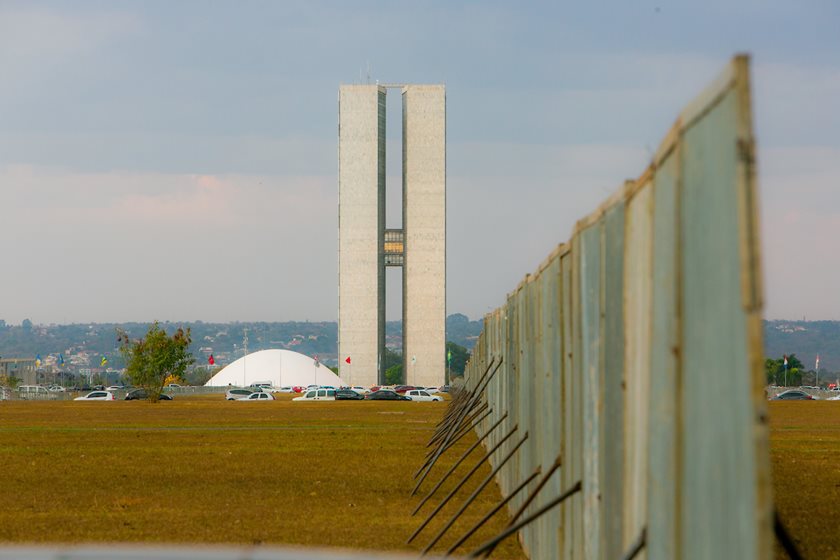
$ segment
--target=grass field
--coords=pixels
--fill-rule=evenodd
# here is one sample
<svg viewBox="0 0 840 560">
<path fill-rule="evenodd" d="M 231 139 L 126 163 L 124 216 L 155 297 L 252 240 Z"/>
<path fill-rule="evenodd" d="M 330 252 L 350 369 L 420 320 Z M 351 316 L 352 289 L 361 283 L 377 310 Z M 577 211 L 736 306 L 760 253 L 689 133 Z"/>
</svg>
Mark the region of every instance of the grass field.
<svg viewBox="0 0 840 560">
<path fill-rule="evenodd" d="M 0 402 L 0 541 L 7 543 L 66 543 L 97 542 L 281 544 L 331 546 L 356 549 L 417 550 L 425 545 L 489 470 L 486 464 L 411 547 L 403 543 L 438 500 L 434 499 L 415 518 L 409 515 L 419 498 L 409 498 L 413 472 L 422 464 L 427 442 L 446 405 L 437 403 L 363 402 L 291 403 L 287 395 L 272 403 L 226 402 L 219 394 L 152 404 L 145 402 Z M 491 484 L 436 549 L 453 542 L 500 499 L 498 489 Z M 464 552 L 503 529 L 505 519 L 498 516 L 466 544 Z M 522 558 L 516 538 L 508 538 L 493 557 Z M 431 478 L 433 482 L 461 453 L 451 449 Z M 455 473 L 465 473 L 478 458 L 477 454 Z"/>
<path fill-rule="evenodd" d="M 771 456 L 775 506 L 783 522 L 796 542 L 804 558 L 813 559 L 840 559 L 840 528 L 837 523 L 840 512 L 840 402 L 814 401 L 769 402 Z M 779 553 L 778 558 L 787 558 Z"/>
<path fill-rule="evenodd" d="M 412 474 L 421 463 L 427 440 L 445 407 L 432 403 L 345 402 L 327 403 L 291 403 L 286 395 L 274 403 L 234 403 L 213 395 L 151 405 L 145 402 L 0 402 L 0 541 L 7 543 L 64 543 L 103 542 L 271 544 L 313 545 L 386 550 L 416 550 L 426 543 L 459 504 L 448 505 L 412 547 L 403 543 L 432 507 L 428 503 L 417 518 L 409 515 L 418 499 L 408 497 Z M 836 527 L 840 501 L 840 402 L 770 402 L 770 438 L 775 505 L 805 558 L 840 559 L 840 530 Z M 492 484 L 443 541 L 443 545 L 453 542 L 501 497 Z M 468 542 L 465 551 L 502 529 L 504 520 L 497 518 Z M 522 558 L 522 552 L 512 537 L 493 556 L 501 558 Z M 488 471 L 486 464 L 461 493 L 462 499 Z M 453 450 L 446 454 L 438 475 L 461 453 Z M 471 464 L 455 472 L 464 474 Z"/>
</svg>

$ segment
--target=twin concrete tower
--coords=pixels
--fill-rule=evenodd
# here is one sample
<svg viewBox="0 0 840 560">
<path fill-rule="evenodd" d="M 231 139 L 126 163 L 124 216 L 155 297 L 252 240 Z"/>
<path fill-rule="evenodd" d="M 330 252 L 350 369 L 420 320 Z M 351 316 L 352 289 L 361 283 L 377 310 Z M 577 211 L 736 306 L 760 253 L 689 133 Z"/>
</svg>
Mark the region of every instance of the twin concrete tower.
<svg viewBox="0 0 840 560">
<path fill-rule="evenodd" d="M 384 383 L 385 319 L 385 268 L 391 266 L 402 267 L 403 373 L 407 384 L 435 387 L 443 383 L 445 370 L 446 206 L 446 134 L 445 89 L 442 85 L 346 85 L 339 88 L 339 352 L 340 376 L 344 382 L 364 386 Z M 402 97 L 402 229 L 386 229 L 386 94 L 389 89 L 400 89 Z"/>
</svg>

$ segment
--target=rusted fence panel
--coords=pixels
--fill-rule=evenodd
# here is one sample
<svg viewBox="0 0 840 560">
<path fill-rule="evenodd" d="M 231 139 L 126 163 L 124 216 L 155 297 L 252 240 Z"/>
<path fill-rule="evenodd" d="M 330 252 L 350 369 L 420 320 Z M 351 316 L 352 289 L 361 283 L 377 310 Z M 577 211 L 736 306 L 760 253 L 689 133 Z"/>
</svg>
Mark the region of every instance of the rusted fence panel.
<svg viewBox="0 0 840 560">
<path fill-rule="evenodd" d="M 580 481 L 583 489 L 518 532 L 525 549 L 532 558 L 618 558 L 644 538 L 643 556 L 651 559 L 694 558 L 770 558 L 771 508 L 767 431 L 761 420 L 766 404 L 761 388 L 763 353 L 760 332 L 761 289 L 747 57 L 736 57 L 712 86 L 687 107 L 667 135 L 649 168 L 576 225 L 570 241 L 561 245 L 509 295 L 505 305 L 485 317 L 484 329 L 465 373 L 469 387 L 494 358 L 505 361 L 484 395 L 495 411 L 476 429 L 481 432 L 508 411 L 508 428 L 518 424 L 520 435 L 505 442 L 490 460 L 496 465 L 527 431 L 530 438 L 497 476 L 505 496 L 538 467 L 546 474 L 559 456 L 563 462 L 520 516 L 526 519 Z M 523 492 L 507 504 L 511 512 L 518 512 L 528 492 Z M 500 430 L 484 443 L 493 446 L 507 430 Z"/>
</svg>

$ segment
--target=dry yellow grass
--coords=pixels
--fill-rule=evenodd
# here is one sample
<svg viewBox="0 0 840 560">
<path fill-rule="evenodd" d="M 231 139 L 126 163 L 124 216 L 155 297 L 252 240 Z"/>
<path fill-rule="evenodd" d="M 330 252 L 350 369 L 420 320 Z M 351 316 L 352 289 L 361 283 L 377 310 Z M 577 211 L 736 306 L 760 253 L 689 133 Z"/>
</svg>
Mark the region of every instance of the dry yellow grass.
<svg viewBox="0 0 840 560">
<path fill-rule="evenodd" d="M 770 436 L 774 498 L 780 516 L 805 558 L 840 559 L 840 537 L 837 526 L 837 519 L 840 512 L 840 402 L 812 401 L 770 402 Z M 782 553 L 777 551 L 778 558 L 787 558 Z"/>
<path fill-rule="evenodd" d="M 409 515 L 419 498 L 408 498 L 413 475 L 426 453 L 426 443 L 445 407 L 435 403 L 375 402 L 293 403 L 286 396 L 272 403 L 230 403 L 218 397 L 182 398 L 153 405 L 146 402 L 0 402 L 0 541 L 7 543 L 68 543 L 97 542 L 285 544 L 416 551 L 425 544 L 489 470 L 486 464 L 412 547 L 403 542 L 431 509 L 428 504 L 416 518 Z M 441 550 L 474 523 L 501 497 L 492 484 L 436 549 Z M 501 530 L 506 520 L 498 515 L 490 524 L 467 542 L 464 552 Z M 434 481 L 454 461 L 469 442 L 465 441 L 446 454 L 430 480 Z M 499 558 L 521 558 L 523 552 L 511 537 L 493 555 Z M 475 455 L 455 473 L 465 473 L 479 456 Z M 452 488 L 457 478 L 443 488 Z"/>
</svg>

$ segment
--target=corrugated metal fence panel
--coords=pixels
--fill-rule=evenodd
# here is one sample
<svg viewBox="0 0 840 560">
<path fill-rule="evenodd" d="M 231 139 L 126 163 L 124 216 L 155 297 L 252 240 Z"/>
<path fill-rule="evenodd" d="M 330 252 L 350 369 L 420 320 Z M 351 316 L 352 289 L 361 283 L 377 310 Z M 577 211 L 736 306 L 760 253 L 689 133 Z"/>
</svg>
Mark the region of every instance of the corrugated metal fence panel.
<svg viewBox="0 0 840 560">
<path fill-rule="evenodd" d="M 648 538 L 647 552 L 649 560 L 671 560 L 679 557 L 677 552 L 679 519 L 677 505 L 679 501 L 678 457 L 680 453 L 680 441 L 677 436 L 680 409 L 678 397 L 681 384 L 679 373 L 679 340 L 677 251 L 679 238 L 677 229 L 679 156 L 676 148 L 659 163 L 655 179 L 654 202 L 654 257 L 653 284 L 651 366 L 649 424 Z"/>
<path fill-rule="evenodd" d="M 624 272 L 624 255 L 625 204 L 620 200 L 605 212 L 603 233 L 604 293 L 604 373 L 604 412 L 602 416 L 603 432 L 603 459 L 601 466 L 603 485 L 602 491 L 604 544 L 604 558 L 619 558 L 623 552 L 622 535 L 623 474 L 622 465 L 623 459 L 624 423 L 623 418 L 625 389 L 624 372 Z"/>
<path fill-rule="evenodd" d="M 582 457 L 580 450 L 580 421 L 578 416 L 579 406 L 576 390 L 579 386 L 573 376 L 573 354 L 572 269 L 573 256 L 570 252 L 561 256 L 560 305 L 562 352 L 561 363 L 562 391 L 561 396 L 563 424 L 563 466 L 560 471 L 562 488 L 569 488 L 580 478 Z M 563 541 L 561 550 L 565 559 L 580 558 L 582 553 L 581 544 L 581 506 L 580 495 L 576 495 L 564 503 L 562 507 L 564 525 L 562 529 Z"/>
<path fill-rule="evenodd" d="M 650 369 L 651 315 L 651 297 L 653 210 L 652 182 L 644 182 L 628 202 L 626 219 L 625 288 L 624 312 L 627 328 L 626 332 L 625 363 L 626 392 L 624 422 L 625 441 L 623 466 L 624 482 L 624 512 L 623 541 L 621 549 L 626 550 L 637 538 L 646 524 L 646 501 L 648 438 L 648 409 Z"/>
<path fill-rule="evenodd" d="M 682 482 L 683 554 L 685 558 L 752 558 L 757 556 L 760 537 L 756 520 L 757 505 L 755 424 L 752 377 L 732 373 L 750 371 L 750 357 L 747 345 L 747 313 L 742 291 L 742 275 L 753 273 L 742 269 L 740 197 L 737 186 L 739 159 L 744 156 L 738 149 L 747 138 L 739 138 L 738 124 L 743 118 L 737 88 L 730 87 L 692 122 L 686 122 L 681 148 L 682 178 L 681 207 L 683 375 L 683 477 Z M 714 403 L 715 414 L 709 414 L 709 403 Z M 735 82 L 738 78 L 733 74 L 723 78 Z"/>
<path fill-rule="evenodd" d="M 601 442 L 601 430 L 603 374 L 602 358 L 601 287 L 602 276 L 601 259 L 601 224 L 597 223 L 582 230 L 578 236 L 580 240 L 580 260 L 579 279 L 581 342 L 581 370 L 583 374 L 583 440 L 586 451 L 583 456 L 584 550 L 587 558 L 601 559 L 602 532 L 601 527 L 601 476 L 599 463 L 602 449 Z"/>
<path fill-rule="evenodd" d="M 559 316 L 555 311 L 559 306 L 559 295 L 560 257 L 556 253 L 542 272 L 539 281 L 540 298 L 539 330 L 541 337 L 538 343 L 541 357 L 539 369 L 541 380 L 537 390 L 541 400 L 536 431 L 540 438 L 537 443 L 540 452 L 539 463 L 543 473 L 547 473 L 560 454 L 563 441 L 562 431 L 563 425 L 560 379 L 562 354 L 560 333 Z M 539 530 L 535 539 L 538 546 L 539 558 L 560 558 L 559 537 L 561 522 L 561 512 L 559 508 L 554 508 L 539 520 Z M 555 472 L 541 496 L 540 506 L 551 497 L 561 494 L 560 472 Z"/>
<path fill-rule="evenodd" d="M 505 359 L 484 395 L 494 412 L 478 429 L 481 434 L 506 411 L 510 419 L 484 442 L 489 449 L 516 424 L 520 429 L 490 460 L 495 466 L 527 432 L 530 438 L 497 476 L 505 495 L 539 465 L 545 474 L 559 454 L 563 464 L 527 510 L 532 512 L 581 480 L 584 490 L 519 533 L 525 549 L 533 558 L 618 558 L 646 527 L 646 555 L 653 560 L 676 558 L 769 558 L 771 508 L 767 432 L 760 418 L 766 405 L 760 385 L 763 373 L 760 322 L 761 290 L 746 59 L 738 58 L 712 87 L 688 107 L 665 140 L 650 168 L 578 225 L 568 244 L 561 246 L 509 296 L 504 306 L 488 316 L 466 374 L 472 387 L 493 360 Z M 510 512 L 519 509 L 527 490 L 509 502 Z"/>
</svg>

